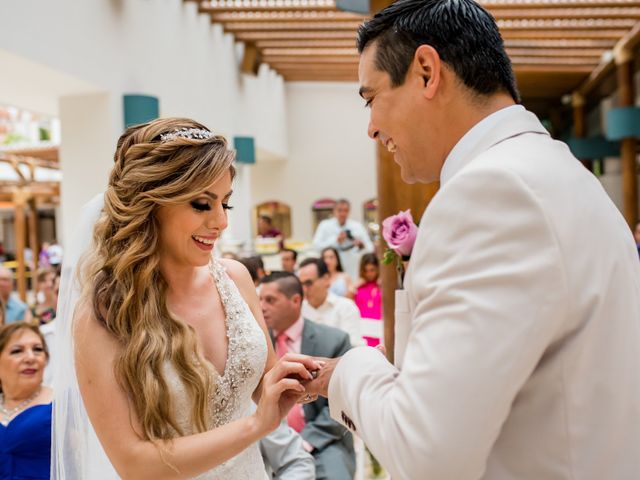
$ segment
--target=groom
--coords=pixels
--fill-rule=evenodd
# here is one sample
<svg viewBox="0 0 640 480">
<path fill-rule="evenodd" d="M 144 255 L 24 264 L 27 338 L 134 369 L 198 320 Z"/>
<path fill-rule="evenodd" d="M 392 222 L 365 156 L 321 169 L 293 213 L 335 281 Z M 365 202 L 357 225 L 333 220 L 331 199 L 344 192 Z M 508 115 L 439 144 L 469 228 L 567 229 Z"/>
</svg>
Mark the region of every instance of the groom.
<svg viewBox="0 0 640 480">
<path fill-rule="evenodd" d="M 640 266 L 628 226 L 598 182 L 561 143 L 553 140 L 535 116 L 519 105 L 513 73 L 494 19 L 473 0 L 399 0 L 361 27 L 358 37 L 360 94 L 371 109 L 368 134 L 392 151 L 407 183 L 441 181 L 441 189 L 425 211 L 396 310 L 396 358 L 393 366 L 375 349 L 357 348 L 326 364 L 307 391 L 328 396 L 332 416 L 360 437 L 395 479 L 589 480 L 638 478 L 640 470 L 640 295 Z"/>
</svg>

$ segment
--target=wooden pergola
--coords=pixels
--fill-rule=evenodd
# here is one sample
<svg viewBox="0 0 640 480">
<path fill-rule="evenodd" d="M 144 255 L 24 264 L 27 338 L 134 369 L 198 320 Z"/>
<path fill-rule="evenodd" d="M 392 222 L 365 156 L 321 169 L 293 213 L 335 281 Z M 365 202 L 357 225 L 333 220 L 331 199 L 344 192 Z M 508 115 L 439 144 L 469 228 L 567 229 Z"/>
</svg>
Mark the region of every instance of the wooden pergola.
<svg viewBox="0 0 640 480">
<path fill-rule="evenodd" d="M 495 16 L 514 66 L 523 98 L 559 97 L 578 88 L 598 66 L 619 40 L 630 32 L 640 22 L 640 1 L 632 0 L 483 0 L 479 1 Z M 357 28 L 367 16 L 339 11 L 333 0 L 213 0 L 199 2 L 199 11 L 210 15 L 212 22 L 221 24 L 224 30 L 246 45 L 246 67 L 251 69 L 261 62 L 268 64 L 288 81 L 356 81 L 358 56 L 355 47 L 355 36 Z"/>
<path fill-rule="evenodd" d="M 638 45 L 640 41 L 640 0 L 478 0 L 495 17 L 514 67 L 524 106 L 551 122 L 554 133 L 571 131 L 576 138 L 587 137 L 586 112 L 603 98 L 618 91 L 618 107 L 633 106 L 635 97 L 633 76 L 638 67 Z M 261 63 L 266 63 L 288 81 L 357 81 L 358 54 L 355 47 L 356 29 L 368 16 L 340 11 L 333 0 L 213 0 L 197 2 L 200 10 L 246 46 L 242 67 L 243 72 L 256 72 Z M 408 186 L 401 181 L 398 168 L 386 150 L 378 147 L 378 187 L 379 217 L 383 218 L 409 207 L 418 218 L 437 189 L 437 185 Z M 636 159 L 637 153 L 636 138 L 621 140 L 621 153 L 624 205 L 623 212 L 630 226 L 638 220 L 638 196 Z M 385 268 L 382 275 L 386 342 L 388 354 L 393 355 L 393 320 L 395 273 L 392 268 Z M 372 13 L 393 2 L 389 0 L 370 0 Z"/>
<path fill-rule="evenodd" d="M 22 300 L 26 300 L 27 284 L 27 274 L 24 251 L 27 244 L 34 255 L 34 266 L 36 266 L 39 249 L 38 220 L 38 205 L 43 202 L 59 204 L 60 188 L 59 182 L 53 181 L 41 181 L 37 179 L 36 168 L 44 168 L 59 171 L 58 147 L 47 147 L 45 148 L 13 149 L 0 150 L 0 162 L 8 164 L 12 167 L 18 178 L 17 180 L 0 180 L 0 201 L 12 206 L 14 213 L 14 226 L 16 257 L 16 269 L 17 291 Z"/>
</svg>

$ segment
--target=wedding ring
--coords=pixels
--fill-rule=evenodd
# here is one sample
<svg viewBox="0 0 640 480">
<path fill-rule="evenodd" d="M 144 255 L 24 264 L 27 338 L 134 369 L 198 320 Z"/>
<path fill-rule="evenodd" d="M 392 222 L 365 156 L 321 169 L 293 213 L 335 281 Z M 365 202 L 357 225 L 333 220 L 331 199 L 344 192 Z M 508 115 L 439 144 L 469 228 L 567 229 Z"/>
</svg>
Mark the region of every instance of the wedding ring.
<svg viewBox="0 0 640 480">
<path fill-rule="evenodd" d="M 308 402 L 312 400 L 312 398 L 310 394 L 306 394 L 304 398 L 304 401 Z"/>
</svg>

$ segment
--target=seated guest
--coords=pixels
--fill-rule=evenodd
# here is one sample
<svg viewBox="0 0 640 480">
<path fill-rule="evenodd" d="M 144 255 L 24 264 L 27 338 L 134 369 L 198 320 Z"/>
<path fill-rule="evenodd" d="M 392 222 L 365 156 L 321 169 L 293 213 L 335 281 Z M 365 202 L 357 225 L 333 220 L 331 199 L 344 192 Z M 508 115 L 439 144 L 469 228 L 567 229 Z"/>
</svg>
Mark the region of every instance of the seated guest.
<svg viewBox="0 0 640 480">
<path fill-rule="evenodd" d="M 283 236 L 281 231 L 274 227 L 272 221 L 271 217 L 265 215 L 261 215 L 258 220 L 258 237 L 265 238 L 280 238 L 278 243 L 279 249 L 284 249 L 284 241 Z"/>
<path fill-rule="evenodd" d="M 333 247 L 328 247 L 322 250 L 321 257 L 328 269 L 330 281 L 330 291 L 336 295 L 344 297 L 348 297 L 352 287 L 352 281 L 348 274 L 344 272 L 338 251 Z"/>
<path fill-rule="evenodd" d="M 342 355 L 351 347 L 347 333 L 338 329 L 319 324 L 303 317 L 302 304 L 304 295 L 301 281 L 294 275 L 287 272 L 274 272 L 262 279 L 260 286 L 260 301 L 265 321 L 275 341 L 276 354 L 281 357 L 288 352 L 300 353 L 316 357 L 334 358 Z M 316 478 L 320 480 L 352 480 L 355 470 L 355 457 L 352 434 L 344 427 L 330 417 L 327 398 L 317 396 L 313 402 L 303 405 L 297 404 L 292 408 L 287 417 L 288 424 L 302 435 L 304 448 L 314 456 L 316 465 Z"/>
<path fill-rule="evenodd" d="M 262 258 L 258 255 L 254 255 L 256 256 L 244 257 L 238 260 L 246 267 L 250 274 L 255 286 L 258 286 L 261 278 L 265 276 L 264 264 Z"/>
<path fill-rule="evenodd" d="M 265 238 L 272 238 L 281 237 L 282 233 L 272 225 L 272 220 L 269 216 L 265 215 L 260 215 L 258 222 L 258 236 Z"/>
<path fill-rule="evenodd" d="M 22 322 L 15 322 L 0 328 L 0 479 L 50 479 L 52 390 L 42 385 L 43 372 L 48 359 L 47 347 L 38 327 Z"/>
<path fill-rule="evenodd" d="M 318 323 L 339 328 L 349 334 L 352 345 L 359 346 L 364 344 L 360 331 L 360 315 L 357 307 L 352 300 L 335 295 L 329 291 L 330 285 L 329 275 L 327 267 L 323 260 L 315 258 L 309 258 L 301 262 L 298 273 L 299 278 L 303 286 L 305 297 L 302 308 L 304 317 Z"/>
<path fill-rule="evenodd" d="M 48 323 L 54 319 L 56 315 L 57 300 L 58 298 L 56 286 L 56 274 L 53 270 L 45 269 L 38 272 L 36 284 L 36 302 L 32 308 L 32 314 L 34 318 L 38 320 L 39 324 L 44 324 Z"/>
<path fill-rule="evenodd" d="M 47 242 L 43 242 L 39 253 L 38 266 L 41 268 L 46 269 L 50 267 L 49 255 L 48 251 L 50 244 Z"/>
<path fill-rule="evenodd" d="M 381 341 L 383 332 L 382 311 L 382 300 L 381 289 L 379 281 L 379 262 L 375 254 L 369 253 L 361 256 L 360 271 L 360 283 L 356 290 L 354 300 L 360 312 L 362 319 L 362 335 L 368 346 L 376 347 Z"/>
<path fill-rule="evenodd" d="M 280 480 L 316 480 L 316 472 L 314 459 L 304 448 L 302 439 L 299 434 L 290 427 L 284 419 L 278 428 L 260 440 L 259 444 L 261 453 L 269 478 Z"/>
<path fill-rule="evenodd" d="M 17 321 L 25 321 L 29 322 L 32 320 L 32 316 L 31 312 L 26 304 L 18 299 L 14 294 L 13 289 L 13 272 L 5 267 L 0 267 L 0 296 L 5 306 L 5 323 L 8 324 Z"/>
<path fill-rule="evenodd" d="M 297 255 L 297 251 L 290 249 L 282 249 L 280 252 L 281 263 L 282 267 L 282 271 L 291 273 L 295 273 L 296 269 Z"/>
</svg>

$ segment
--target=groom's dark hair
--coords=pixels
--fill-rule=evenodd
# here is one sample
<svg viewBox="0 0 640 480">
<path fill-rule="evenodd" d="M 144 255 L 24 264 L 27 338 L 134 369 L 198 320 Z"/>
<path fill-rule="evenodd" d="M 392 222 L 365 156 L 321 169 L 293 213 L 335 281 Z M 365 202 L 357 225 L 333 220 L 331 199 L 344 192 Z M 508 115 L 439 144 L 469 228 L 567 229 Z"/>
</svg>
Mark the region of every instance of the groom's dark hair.
<svg viewBox="0 0 640 480">
<path fill-rule="evenodd" d="M 279 290 L 288 298 L 290 298 L 297 293 L 303 300 L 304 296 L 302 285 L 297 276 L 292 273 L 283 271 L 274 271 L 264 277 L 260 280 L 260 285 L 268 283 L 276 283 Z"/>
<path fill-rule="evenodd" d="M 507 54 L 495 20 L 490 13 L 474 0 L 399 0 L 382 10 L 358 29 L 357 46 L 360 53 L 370 44 L 377 42 L 375 63 L 378 70 L 388 73 L 393 88 L 403 84 L 417 48 L 421 45 L 430 45 L 435 49 L 443 62 L 452 69 L 465 86 L 477 95 L 488 95 L 502 91 L 509 93 L 516 103 L 520 99 L 510 59 Z"/>
</svg>

